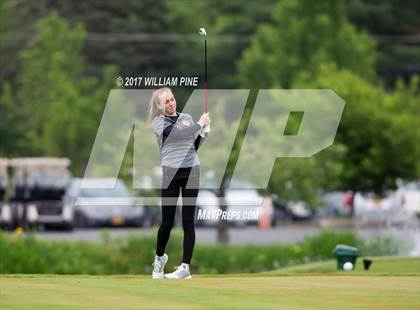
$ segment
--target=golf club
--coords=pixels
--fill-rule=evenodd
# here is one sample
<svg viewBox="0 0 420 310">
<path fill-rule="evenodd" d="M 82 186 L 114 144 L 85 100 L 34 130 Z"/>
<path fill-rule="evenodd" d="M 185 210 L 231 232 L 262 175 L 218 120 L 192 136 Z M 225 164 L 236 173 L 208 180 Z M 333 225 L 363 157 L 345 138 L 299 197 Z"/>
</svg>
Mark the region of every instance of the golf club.
<svg viewBox="0 0 420 310">
<path fill-rule="evenodd" d="M 208 111 L 208 86 L 207 65 L 207 33 L 205 29 L 206 28 L 200 28 L 198 32 L 200 36 L 204 37 L 204 94 L 205 98 L 204 103 L 204 112 L 207 113 Z M 204 127 L 204 133 L 206 137 L 210 131 L 210 124 Z"/>
</svg>

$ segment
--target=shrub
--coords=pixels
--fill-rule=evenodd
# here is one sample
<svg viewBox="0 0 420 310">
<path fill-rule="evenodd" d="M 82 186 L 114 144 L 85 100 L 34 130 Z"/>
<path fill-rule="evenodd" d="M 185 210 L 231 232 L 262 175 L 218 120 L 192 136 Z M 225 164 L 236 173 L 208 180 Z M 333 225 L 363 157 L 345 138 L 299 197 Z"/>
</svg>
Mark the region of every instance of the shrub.
<svg viewBox="0 0 420 310">
<path fill-rule="evenodd" d="M 83 241 L 63 241 L 41 240 L 30 234 L 26 235 L 11 235 L 0 232 L 0 273 L 43 273 L 66 274 L 146 274 L 151 273 L 156 243 L 156 231 L 152 232 L 151 236 L 140 236 L 130 235 L 126 237 L 111 238 L 105 230 L 102 234 L 102 242 L 94 243 Z M 250 273 L 275 269 L 302 263 L 331 259 L 331 252 L 335 245 L 340 243 L 358 247 L 363 255 L 389 255 L 396 254 L 399 249 L 399 243 L 390 236 L 379 236 L 368 242 L 363 241 L 360 236 L 352 232 L 344 232 L 324 231 L 317 235 L 306 238 L 301 242 L 295 244 L 257 245 L 196 245 L 194 251 L 191 267 L 193 272 L 213 274 L 236 273 Z M 166 252 L 170 255 L 168 266 L 179 264 L 182 258 L 182 230 L 173 230 Z"/>
</svg>

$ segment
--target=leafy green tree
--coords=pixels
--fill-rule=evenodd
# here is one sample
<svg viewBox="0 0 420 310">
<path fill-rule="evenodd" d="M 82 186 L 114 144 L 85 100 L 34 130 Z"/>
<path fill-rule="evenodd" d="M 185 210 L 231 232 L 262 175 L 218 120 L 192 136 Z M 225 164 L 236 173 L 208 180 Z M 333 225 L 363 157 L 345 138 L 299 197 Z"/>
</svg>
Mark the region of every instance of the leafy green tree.
<svg viewBox="0 0 420 310">
<path fill-rule="evenodd" d="M 327 0 L 329 1 L 280 1 L 274 10 L 274 23 L 260 26 L 250 48 L 245 51 L 240 62 L 240 79 L 243 86 L 255 88 L 277 87 L 281 88 L 290 87 L 297 74 L 303 70 L 315 70 L 319 63 L 330 62 L 336 64 L 338 68 L 346 68 L 368 79 L 372 78 L 374 74 L 374 63 L 375 59 L 374 44 L 367 34 L 357 32 L 347 19 L 345 1 Z"/>
<path fill-rule="evenodd" d="M 87 72 L 101 78 L 102 71 L 101 67 L 107 64 L 114 64 L 119 66 L 119 75 L 130 76 L 164 75 L 170 73 L 174 66 L 169 55 L 173 43 L 161 39 L 158 35 L 165 34 L 170 26 L 167 20 L 168 2 L 163 0 L 137 0 L 111 1 L 94 0 L 90 1 L 58 1 L 51 7 L 72 24 L 83 23 L 88 33 L 88 39 L 85 47 Z"/>
<path fill-rule="evenodd" d="M 418 13 L 420 9 L 420 5 L 418 1 L 411 0 L 405 1 L 403 6 L 399 0 L 384 0 L 379 3 L 367 0 L 353 0 L 348 2 L 348 14 L 351 21 L 359 28 L 367 30 L 370 34 L 385 35 L 397 35 L 414 34 L 419 25 Z"/>
<path fill-rule="evenodd" d="M 53 12 L 37 24 L 37 34 L 20 54 L 22 66 L 16 81 L 17 88 L 15 97 L 17 120 L 22 126 L 20 138 L 27 147 L 26 155 L 66 156 L 72 159 L 74 173 L 80 174 L 88 158 L 105 100 L 104 95 L 108 90 L 109 84 L 105 74 L 104 84 L 99 85 L 97 80 L 84 76 L 84 62 L 82 51 L 86 35 L 84 27 L 80 24 L 72 28 L 57 13 Z M 115 69 L 109 67 L 104 70 L 107 75 L 115 74 Z"/>
<path fill-rule="evenodd" d="M 226 1 L 217 0 L 213 1 L 201 0 L 195 1 L 183 0 L 169 1 L 168 20 L 171 25 L 171 33 L 189 36 L 196 39 L 177 41 L 171 48 L 171 57 L 175 64 L 175 69 L 178 74 L 195 75 L 204 78 L 203 73 L 204 42 L 198 38 L 197 32 L 199 27 L 206 27 L 208 34 L 208 74 L 210 87 L 215 89 L 220 88 L 235 88 L 239 86 L 238 71 L 237 63 L 244 49 L 250 45 L 250 37 L 255 34 L 260 24 L 269 22 L 273 19 L 271 12 L 277 1 L 273 0 L 249 1 L 236 0 Z M 198 17 L 200 22 L 196 22 Z"/>
<path fill-rule="evenodd" d="M 308 203 L 310 207 L 315 208 L 319 207 L 322 201 L 319 195 L 321 191 L 327 191 L 341 189 L 343 188 L 340 178 L 343 172 L 344 167 L 341 161 L 345 156 L 346 148 L 343 144 L 338 143 L 334 143 L 334 145 L 308 158 L 281 158 L 277 159 L 272 172 L 269 185 L 267 189 L 268 193 L 274 193 L 278 194 L 280 198 L 289 201 L 304 201 Z"/>
<path fill-rule="evenodd" d="M 336 139 L 336 143 L 330 148 L 334 149 L 344 144 L 347 150 L 341 160 L 342 168 L 339 176 L 342 183 L 340 187 L 361 191 L 373 190 L 380 193 L 384 190 L 395 186 L 395 179 L 399 177 L 410 179 L 419 178 L 418 161 L 420 154 L 418 146 L 419 134 L 419 111 L 418 107 L 419 97 L 419 79 L 414 77 L 408 85 L 399 82 L 394 92 L 389 93 L 381 86 L 375 86 L 346 69 L 338 70 L 335 66 L 323 65 L 318 69 L 319 73 L 315 78 L 311 75 L 302 73 L 293 85 L 298 88 L 330 88 L 346 101 L 346 105 Z"/>
<path fill-rule="evenodd" d="M 31 1 L 25 0 L 20 1 L 8 0 L 0 0 L 0 56 L 0 84 L 2 84 L 6 81 L 13 82 L 19 71 L 20 63 L 19 53 L 33 36 L 35 25 L 39 19 L 47 15 L 48 10 L 46 0 Z"/>
<path fill-rule="evenodd" d="M 414 178 L 415 174 L 418 151 L 415 147 L 416 136 L 413 128 L 417 128 L 416 118 L 419 113 L 413 111 L 413 104 L 418 98 L 417 82 L 415 78 L 408 88 L 400 83 L 396 92 L 389 94 L 381 87 L 372 85 L 369 81 L 373 77 L 375 54 L 373 41 L 366 34 L 357 32 L 347 19 L 344 1 L 326 1 L 320 2 L 298 1 L 285 1 L 278 4 L 274 12 L 275 24 L 261 26 L 250 48 L 246 50 L 240 63 L 242 85 L 256 88 L 271 87 L 322 88 L 332 89 L 348 103 L 334 145 L 309 159 L 278 159 L 271 178 L 270 191 L 279 192 L 291 198 L 299 196 L 316 203 L 317 188 L 333 189 L 374 190 L 378 192 L 393 186 L 396 177 Z M 299 188 L 294 193 L 293 188 Z"/>
<path fill-rule="evenodd" d="M 378 3 L 373 1 L 361 0 L 348 1 L 348 14 L 350 19 L 356 28 L 367 32 L 374 37 L 377 42 L 377 58 L 376 71 L 387 84 L 387 87 L 394 88 L 397 78 L 403 78 L 407 81 L 414 75 L 420 73 L 419 65 L 420 61 L 420 46 L 416 38 L 420 24 L 419 18 L 420 6 L 420 1 L 405 1 L 403 6 L 400 1 L 394 0 L 385 0 Z"/>
<path fill-rule="evenodd" d="M 6 80 L 13 81 L 18 74 L 20 61 L 19 53 L 35 35 L 34 29 L 37 22 L 49 15 L 51 11 L 55 11 L 72 26 L 83 23 L 86 31 L 83 51 L 85 58 L 86 73 L 102 79 L 103 66 L 110 64 L 118 65 L 120 75 L 134 76 L 141 75 L 165 75 L 173 72 L 175 64 L 169 56 L 173 42 L 163 40 L 159 35 L 167 33 L 170 27 L 167 18 L 167 2 L 163 0 L 145 0 L 107 1 L 97 0 L 83 1 L 19 0 L 1 0 L 0 5 L 0 47 L 1 59 L 0 84 Z"/>
<path fill-rule="evenodd" d="M 22 138 L 23 134 L 23 124 L 18 117 L 18 108 L 15 104 L 11 83 L 4 83 L 2 86 L 0 100 L 0 156 L 7 157 L 23 153 L 28 149 Z"/>
</svg>

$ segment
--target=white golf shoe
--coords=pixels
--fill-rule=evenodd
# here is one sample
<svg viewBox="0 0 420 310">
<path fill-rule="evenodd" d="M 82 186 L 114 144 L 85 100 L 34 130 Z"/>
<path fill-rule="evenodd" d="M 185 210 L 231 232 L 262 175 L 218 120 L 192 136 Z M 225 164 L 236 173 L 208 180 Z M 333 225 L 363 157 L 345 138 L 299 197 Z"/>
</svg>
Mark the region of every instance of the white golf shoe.
<svg viewBox="0 0 420 310">
<path fill-rule="evenodd" d="M 174 272 L 167 274 L 164 275 L 165 278 L 170 279 L 192 279 L 192 277 L 189 269 L 189 265 L 184 263 L 179 266 L 176 266 L 175 269 L 176 269 Z"/>
<path fill-rule="evenodd" d="M 168 255 L 166 254 L 162 255 L 164 256 L 158 257 L 160 256 L 155 256 L 155 259 L 153 264 L 152 264 L 154 267 L 152 274 L 152 279 L 163 279 L 164 277 L 164 267 L 168 260 Z"/>
</svg>

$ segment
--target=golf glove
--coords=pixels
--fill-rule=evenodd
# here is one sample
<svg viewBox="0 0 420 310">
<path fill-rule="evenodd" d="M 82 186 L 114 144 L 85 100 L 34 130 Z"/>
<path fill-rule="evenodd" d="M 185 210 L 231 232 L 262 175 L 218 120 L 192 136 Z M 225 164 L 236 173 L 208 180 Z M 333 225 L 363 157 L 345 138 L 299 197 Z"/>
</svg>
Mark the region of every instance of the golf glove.
<svg viewBox="0 0 420 310">
<path fill-rule="evenodd" d="M 204 138 L 207 137 L 211 130 L 210 125 L 208 125 L 204 126 L 202 129 L 201 128 L 199 132 L 200 136 Z"/>
</svg>

